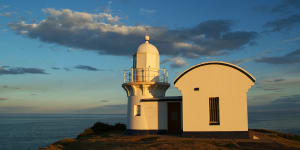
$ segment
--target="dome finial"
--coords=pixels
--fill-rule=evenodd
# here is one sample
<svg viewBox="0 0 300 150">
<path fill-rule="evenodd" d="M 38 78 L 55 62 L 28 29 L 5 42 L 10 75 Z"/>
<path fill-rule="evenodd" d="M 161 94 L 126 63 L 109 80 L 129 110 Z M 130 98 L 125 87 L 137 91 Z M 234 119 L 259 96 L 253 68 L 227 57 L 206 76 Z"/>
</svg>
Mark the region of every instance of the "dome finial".
<svg viewBox="0 0 300 150">
<path fill-rule="evenodd" d="M 147 33 L 145 36 L 145 40 L 147 43 L 150 39 L 149 35 Z"/>
</svg>

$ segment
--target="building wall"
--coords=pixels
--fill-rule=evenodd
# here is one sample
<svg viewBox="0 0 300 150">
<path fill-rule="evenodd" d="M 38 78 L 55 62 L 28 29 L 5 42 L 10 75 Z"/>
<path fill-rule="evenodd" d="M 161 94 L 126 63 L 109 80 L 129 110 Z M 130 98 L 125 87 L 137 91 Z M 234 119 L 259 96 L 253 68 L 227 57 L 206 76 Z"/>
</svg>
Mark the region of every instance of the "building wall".
<svg viewBox="0 0 300 150">
<path fill-rule="evenodd" d="M 248 77 L 236 69 L 223 65 L 213 64 L 199 67 L 192 70 L 187 73 L 178 80 L 175 85 L 182 93 L 182 102 L 183 130 L 184 132 L 191 131 L 248 131 L 247 97 L 247 93 L 249 88 L 255 84 Z M 209 97 L 219 97 L 220 125 L 209 125 Z M 199 88 L 199 91 L 194 91 L 194 88 Z"/>
<path fill-rule="evenodd" d="M 167 130 L 167 106 L 165 102 L 139 102 L 142 98 L 138 96 L 131 96 L 129 97 L 128 98 L 128 111 L 127 115 L 128 119 L 128 129 L 135 130 Z M 141 107 L 141 115 L 139 116 L 135 116 L 134 109 L 134 105 L 140 105 Z"/>
</svg>

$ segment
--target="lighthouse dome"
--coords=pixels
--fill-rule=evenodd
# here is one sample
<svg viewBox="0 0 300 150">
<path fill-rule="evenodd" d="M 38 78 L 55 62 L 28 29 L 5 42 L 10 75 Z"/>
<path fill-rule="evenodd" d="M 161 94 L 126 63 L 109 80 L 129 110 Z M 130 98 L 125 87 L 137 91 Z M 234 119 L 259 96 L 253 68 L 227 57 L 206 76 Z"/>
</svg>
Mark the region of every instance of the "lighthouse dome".
<svg viewBox="0 0 300 150">
<path fill-rule="evenodd" d="M 145 37 L 145 43 L 142 44 L 138 47 L 137 54 L 146 53 L 150 54 L 154 54 L 159 55 L 158 49 L 153 45 L 154 44 L 149 43 L 150 38 L 147 34 Z"/>
<path fill-rule="evenodd" d="M 148 68 L 153 70 L 159 70 L 160 66 L 160 58 L 158 50 L 155 46 L 150 43 L 149 42 L 150 38 L 147 34 L 145 37 L 145 43 L 141 44 L 138 48 L 136 55 L 134 57 L 136 56 L 137 57 L 132 60 L 134 60 L 134 64 L 133 66 L 137 68 Z"/>
</svg>

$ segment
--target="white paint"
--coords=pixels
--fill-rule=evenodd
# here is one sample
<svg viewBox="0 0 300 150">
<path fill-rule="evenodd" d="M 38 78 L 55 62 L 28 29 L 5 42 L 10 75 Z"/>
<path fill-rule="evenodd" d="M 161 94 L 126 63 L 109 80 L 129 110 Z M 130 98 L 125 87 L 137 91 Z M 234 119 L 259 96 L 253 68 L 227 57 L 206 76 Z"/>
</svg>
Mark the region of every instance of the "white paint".
<svg viewBox="0 0 300 150">
<path fill-rule="evenodd" d="M 167 129 L 167 107 L 166 103 L 162 102 L 139 102 L 143 99 L 155 98 L 164 97 L 169 85 L 165 79 L 161 80 L 159 76 L 167 75 L 167 71 L 163 71 L 163 74 L 160 74 L 160 59 L 159 53 L 156 47 L 149 43 L 149 36 L 145 36 L 145 43 L 141 44 L 138 48 L 136 55 L 137 56 L 133 58 L 133 62 L 136 62 L 128 75 L 130 75 L 130 80 L 128 81 L 125 79 L 122 87 L 126 90 L 128 98 L 128 111 L 127 115 L 128 121 L 128 129 L 135 130 L 156 130 Z M 141 108 L 141 112 L 140 116 L 136 116 L 134 111 L 138 104 Z M 126 73 L 124 73 L 124 77 L 127 78 Z"/>
<path fill-rule="evenodd" d="M 156 47 L 150 43 L 149 42 L 149 36 L 146 36 L 145 39 L 145 43 L 141 44 L 138 48 L 136 55 L 136 56 L 137 61 L 136 68 L 150 68 L 154 70 L 155 69 L 159 70 L 160 66 L 160 60 L 159 53 Z"/>
<path fill-rule="evenodd" d="M 247 92 L 254 84 L 255 78 L 245 70 L 235 65 L 224 62 L 207 62 L 192 67 L 181 74 L 176 80 L 175 87 L 181 91 L 182 95 L 182 131 L 248 131 L 247 96 Z M 129 73 L 124 72 L 124 82 L 122 86 L 127 93 L 128 99 L 128 129 L 135 130 L 167 130 L 168 126 L 168 115 L 167 102 L 157 101 L 149 101 L 152 98 L 161 98 L 165 96 L 165 92 L 169 88 L 169 84 L 166 79 L 168 74 L 166 70 L 160 72 L 160 59 L 159 53 L 156 47 L 149 43 L 150 38 L 146 35 L 145 42 L 139 46 L 136 54 L 133 58 L 134 63 Z M 220 125 L 209 125 L 209 97 L 219 97 Z M 135 112 L 138 106 L 140 106 L 140 116 Z M 142 99 L 148 99 L 147 102 L 141 102 Z M 199 88 L 199 91 L 194 91 L 194 88 Z M 160 76 L 165 76 L 162 81 Z"/>
<path fill-rule="evenodd" d="M 182 109 L 183 131 L 248 131 L 247 97 L 247 91 L 255 84 L 252 80 L 240 71 L 229 66 L 236 67 L 249 75 L 255 80 L 255 78 L 243 69 L 235 65 L 223 62 L 214 62 L 221 64 L 215 64 L 205 65 L 192 69 L 180 77 L 174 86 L 182 92 Z M 209 97 L 219 97 L 220 125 L 209 125 Z M 199 91 L 194 91 L 194 88 L 199 88 Z M 212 62 L 206 62 L 209 63 L 214 63 Z"/>
</svg>

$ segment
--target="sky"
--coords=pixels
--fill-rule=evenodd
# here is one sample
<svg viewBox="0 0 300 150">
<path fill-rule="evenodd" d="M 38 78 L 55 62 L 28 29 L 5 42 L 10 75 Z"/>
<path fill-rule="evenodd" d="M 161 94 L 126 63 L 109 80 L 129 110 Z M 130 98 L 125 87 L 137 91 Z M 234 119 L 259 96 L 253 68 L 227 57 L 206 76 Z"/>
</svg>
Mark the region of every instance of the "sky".
<svg viewBox="0 0 300 150">
<path fill-rule="evenodd" d="M 181 1 L 177 0 L 153 0 L 149 1 L 129 0 L 91 0 L 87 1 L 73 0 L 0 0 L 0 113 L 86 113 L 115 114 L 126 113 L 127 96 L 121 86 L 123 79 L 123 70 L 132 67 L 132 56 L 136 51 L 138 46 L 143 43 L 145 34 L 150 35 L 150 42 L 158 48 L 161 56 L 161 68 L 166 68 L 169 73 L 169 81 L 171 85 L 166 95 L 171 96 L 182 95 L 173 85 L 173 81 L 181 72 L 194 65 L 208 61 L 223 61 L 235 64 L 250 72 L 257 79 L 256 84 L 248 93 L 248 105 L 250 111 L 299 111 L 300 103 L 300 0 L 294 0 L 200 0 Z"/>
</svg>

